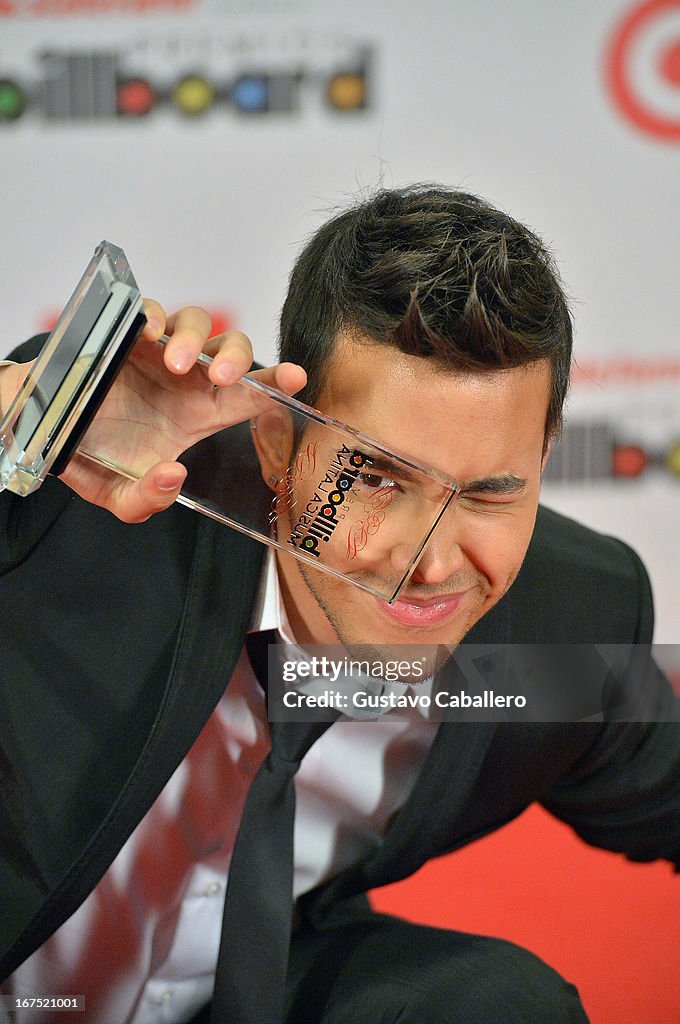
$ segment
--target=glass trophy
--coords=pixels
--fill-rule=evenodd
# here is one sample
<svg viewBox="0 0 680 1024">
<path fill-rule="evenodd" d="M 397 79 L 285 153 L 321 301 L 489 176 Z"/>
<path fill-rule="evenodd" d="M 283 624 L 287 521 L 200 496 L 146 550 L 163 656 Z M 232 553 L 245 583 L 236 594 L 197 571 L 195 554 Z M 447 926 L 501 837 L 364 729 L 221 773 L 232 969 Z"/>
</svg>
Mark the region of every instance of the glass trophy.
<svg viewBox="0 0 680 1024">
<path fill-rule="evenodd" d="M 92 461 L 104 470 L 138 480 L 157 461 L 176 459 L 187 467 L 187 478 L 176 501 L 266 544 L 294 555 L 311 569 L 328 572 L 390 602 L 396 600 L 438 522 L 458 492 L 457 484 L 443 473 L 423 465 L 247 375 L 227 390 L 248 389 L 258 397 L 262 411 L 248 421 L 227 425 L 182 452 L 164 449 L 161 433 L 150 446 L 122 444 L 119 431 L 97 420 L 96 411 L 144 323 L 140 296 L 121 250 L 103 242 L 0 428 L 0 485 L 24 496 L 37 488 L 48 473 L 61 473 L 72 455 Z M 103 325 L 98 307 L 107 289 L 114 304 Z M 92 290 L 96 323 L 88 328 L 88 316 L 80 314 Z M 211 360 L 203 354 L 200 358 L 206 392 L 214 391 L 206 372 Z M 121 285 L 130 292 L 128 313 L 121 314 Z M 162 343 L 139 343 L 160 350 Z"/>
<path fill-rule="evenodd" d="M 58 475 L 65 467 L 146 321 L 142 308 L 142 298 L 123 251 L 109 242 L 101 242 L 94 255 L 0 426 L 0 490 L 7 488 L 24 497 L 36 490 L 48 474 Z"/>
</svg>

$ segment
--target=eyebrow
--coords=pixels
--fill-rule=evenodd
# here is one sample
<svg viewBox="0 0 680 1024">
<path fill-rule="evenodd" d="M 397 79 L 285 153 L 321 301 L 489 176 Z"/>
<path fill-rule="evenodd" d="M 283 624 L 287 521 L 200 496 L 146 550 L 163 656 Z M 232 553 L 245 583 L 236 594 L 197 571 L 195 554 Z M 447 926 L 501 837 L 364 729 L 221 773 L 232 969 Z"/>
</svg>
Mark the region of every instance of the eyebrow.
<svg viewBox="0 0 680 1024">
<path fill-rule="evenodd" d="M 511 474 L 501 474 L 501 475 L 478 479 L 458 484 L 460 492 L 482 493 L 499 495 L 510 494 L 518 494 L 526 488 L 528 481 Z M 374 456 L 364 453 L 370 461 L 370 468 L 379 471 L 387 471 L 398 475 L 400 479 L 418 483 L 421 478 L 401 465 L 397 466 L 388 459 L 380 456 Z"/>
<path fill-rule="evenodd" d="M 522 478 L 517 477 L 512 474 L 504 474 L 504 475 L 489 477 L 481 479 L 464 482 L 459 485 L 461 491 L 477 493 L 483 493 L 499 495 L 510 494 L 516 494 L 524 490 L 527 485 L 527 480 Z"/>
<path fill-rule="evenodd" d="M 397 464 L 388 458 L 379 456 L 374 456 L 366 452 L 361 452 L 367 459 L 369 469 L 391 473 L 401 479 L 418 483 L 421 477 L 410 471 L 406 467 L 401 464 Z"/>
</svg>

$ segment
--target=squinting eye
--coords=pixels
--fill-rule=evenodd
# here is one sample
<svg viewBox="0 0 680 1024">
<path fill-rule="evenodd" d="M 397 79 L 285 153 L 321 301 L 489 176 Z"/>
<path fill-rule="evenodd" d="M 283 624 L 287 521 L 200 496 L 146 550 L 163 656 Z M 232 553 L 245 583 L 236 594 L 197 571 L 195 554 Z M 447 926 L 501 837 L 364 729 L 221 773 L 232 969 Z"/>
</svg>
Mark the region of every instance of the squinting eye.
<svg viewBox="0 0 680 1024">
<path fill-rule="evenodd" d="M 461 492 L 459 500 L 467 501 L 477 506 L 484 506 L 490 508 L 494 507 L 499 508 L 509 505 L 513 503 L 512 499 L 501 500 L 471 493 Z"/>
</svg>

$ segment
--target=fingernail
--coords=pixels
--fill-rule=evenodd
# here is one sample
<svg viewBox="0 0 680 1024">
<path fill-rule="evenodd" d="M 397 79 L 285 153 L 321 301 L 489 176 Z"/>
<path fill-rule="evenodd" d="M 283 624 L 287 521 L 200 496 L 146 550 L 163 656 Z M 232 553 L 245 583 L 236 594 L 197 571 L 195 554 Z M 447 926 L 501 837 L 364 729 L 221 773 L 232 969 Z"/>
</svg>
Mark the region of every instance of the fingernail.
<svg viewBox="0 0 680 1024">
<path fill-rule="evenodd" d="M 220 383 L 226 385 L 234 383 L 237 378 L 237 369 L 230 363 L 223 362 L 215 367 L 214 375 Z"/>
<path fill-rule="evenodd" d="M 160 335 L 162 331 L 162 323 L 157 319 L 152 317 L 148 319 L 147 325 L 153 333 L 157 333 Z"/>
<path fill-rule="evenodd" d="M 191 350 L 187 348 L 181 348 L 173 353 L 170 359 L 171 364 L 179 371 L 184 371 L 189 369 L 194 360 L 194 356 Z"/>
<path fill-rule="evenodd" d="M 171 474 L 166 475 L 162 474 L 157 479 L 157 486 L 159 490 L 166 491 L 170 491 L 174 490 L 180 485 L 181 481 Z"/>
</svg>

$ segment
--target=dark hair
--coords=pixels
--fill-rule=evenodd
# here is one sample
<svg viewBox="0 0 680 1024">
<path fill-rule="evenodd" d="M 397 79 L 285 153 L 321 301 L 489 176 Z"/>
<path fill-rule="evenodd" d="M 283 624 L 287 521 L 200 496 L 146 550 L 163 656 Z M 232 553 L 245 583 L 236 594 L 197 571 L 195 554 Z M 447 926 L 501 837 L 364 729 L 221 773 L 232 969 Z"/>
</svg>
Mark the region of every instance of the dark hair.
<svg viewBox="0 0 680 1024">
<path fill-rule="evenodd" d="M 308 383 L 298 397 L 313 406 L 324 385 L 338 332 L 393 345 L 406 354 L 430 357 L 445 369 L 483 371 L 518 367 L 545 358 L 551 364 L 552 388 L 546 420 L 546 441 L 559 433 L 569 378 L 572 342 L 571 317 L 556 266 L 549 251 L 532 231 L 475 195 L 435 185 L 418 185 L 383 191 L 330 219 L 313 235 L 294 265 L 281 317 L 279 359 L 300 363 L 308 372 Z"/>
</svg>

